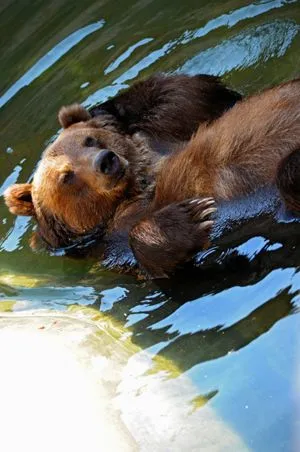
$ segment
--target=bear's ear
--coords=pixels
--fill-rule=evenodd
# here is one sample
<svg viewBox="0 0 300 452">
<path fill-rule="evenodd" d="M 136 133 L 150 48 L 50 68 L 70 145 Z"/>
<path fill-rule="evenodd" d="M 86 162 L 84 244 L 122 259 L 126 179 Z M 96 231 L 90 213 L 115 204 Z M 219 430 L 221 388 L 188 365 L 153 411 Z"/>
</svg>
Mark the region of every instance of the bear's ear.
<svg viewBox="0 0 300 452">
<path fill-rule="evenodd" d="M 5 189 L 4 196 L 5 202 L 10 212 L 16 215 L 29 216 L 33 216 L 35 212 L 31 194 L 32 186 L 31 184 L 15 184 Z"/>
<path fill-rule="evenodd" d="M 61 126 L 66 129 L 67 128 L 73 124 L 84 121 L 88 121 L 91 117 L 90 113 L 82 106 L 79 104 L 72 104 L 74 105 L 67 106 L 63 106 L 60 110 L 58 115 L 58 119 Z"/>
</svg>

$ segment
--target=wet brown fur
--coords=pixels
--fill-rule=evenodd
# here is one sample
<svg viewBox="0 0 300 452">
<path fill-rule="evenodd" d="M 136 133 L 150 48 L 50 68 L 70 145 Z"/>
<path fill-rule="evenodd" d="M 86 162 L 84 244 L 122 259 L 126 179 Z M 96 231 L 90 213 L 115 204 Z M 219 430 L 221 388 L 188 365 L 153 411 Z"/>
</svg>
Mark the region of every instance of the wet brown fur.
<svg viewBox="0 0 300 452">
<path fill-rule="evenodd" d="M 300 80 L 296 80 L 265 91 L 238 103 L 229 111 L 210 125 L 202 125 L 182 152 L 178 152 L 168 157 L 163 164 L 157 178 L 154 200 L 151 204 L 151 213 L 133 227 L 130 233 L 130 243 L 140 264 L 151 275 L 157 277 L 165 277 L 173 271 L 178 264 L 187 260 L 198 251 L 206 247 L 210 228 L 214 222 L 207 222 L 207 214 L 213 211 L 209 200 L 203 203 L 200 199 L 206 196 L 212 196 L 217 200 L 229 200 L 252 192 L 261 187 L 277 183 L 287 207 L 299 213 L 300 201 L 299 183 L 300 179 Z"/>
<path fill-rule="evenodd" d="M 131 223 L 128 217 L 138 219 L 136 211 L 141 209 L 138 197 L 143 195 L 146 199 L 151 196 L 153 183 L 166 151 L 170 153 L 191 136 L 200 122 L 210 120 L 219 116 L 240 98 L 239 94 L 226 88 L 216 76 L 199 76 L 191 77 L 182 75 L 170 76 L 156 75 L 145 81 L 137 83 L 126 92 L 92 109 L 90 113 L 80 105 L 76 104 L 62 108 L 59 113 L 59 121 L 64 129 L 57 139 L 46 150 L 35 174 L 32 186 L 19 184 L 12 187 L 5 194 L 6 203 L 14 214 L 34 215 L 39 225 L 39 233 L 46 243 L 52 247 L 66 246 L 75 239 L 100 226 L 101 230 L 112 229 L 125 224 L 127 229 Z M 122 160 L 126 175 L 117 181 L 103 176 L 95 171 L 93 160 L 102 149 L 113 150 Z M 22 187 L 26 193 L 31 191 L 33 205 L 22 201 Z M 143 132 L 143 136 L 138 136 L 137 131 Z"/>
<path fill-rule="evenodd" d="M 202 195 L 213 196 L 217 199 L 228 200 L 240 195 L 249 193 L 261 186 L 275 183 L 279 166 L 283 159 L 294 151 L 300 149 L 300 80 L 296 80 L 265 91 L 260 94 L 253 96 L 238 103 L 221 117 L 209 125 L 202 125 L 183 151 L 169 157 L 164 163 L 157 180 L 155 198 L 153 204 L 154 209 L 168 205 L 172 202 Z"/>
<path fill-rule="evenodd" d="M 298 195 L 298 173 L 294 167 L 300 148 L 300 79 L 271 89 L 240 102 L 213 123 L 201 125 L 196 134 L 185 147 L 166 157 L 160 158 L 150 145 L 140 140 L 140 156 L 133 140 L 110 125 L 109 141 L 105 145 L 130 161 L 128 177 L 118 183 L 115 188 L 107 190 L 111 205 L 106 205 L 103 196 L 103 186 L 101 190 L 101 202 L 93 204 L 88 212 L 80 201 L 77 207 L 70 197 L 72 192 L 67 190 L 61 199 L 51 195 L 49 212 L 56 211 L 58 204 L 63 210 L 68 208 L 62 205 L 68 200 L 70 211 L 67 216 L 74 219 L 74 235 L 83 234 L 93 227 L 108 221 L 108 230 L 116 241 L 116 233 L 129 233 L 131 244 L 136 256 L 146 271 L 155 276 L 165 276 L 174 270 L 175 266 L 188 258 L 196 251 L 208 245 L 208 233 L 212 222 L 208 219 L 213 210 L 209 199 L 199 204 L 196 198 L 212 196 L 218 200 L 228 200 L 253 191 L 262 186 L 277 183 L 285 199 Z M 80 140 L 88 135 L 100 141 L 105 141 L 105 129 L 92 119 L 68 127 L 54 144 L 58 146 L 63 142 L 64 155 L 75 156 L 83 178 L 89 178 L 90 193 L 82 195 L 84 203 L 98 193 L 97 184 L 90 173 L 87 177 L 90 150 L 85 151 Z M 152 197 L 152 182 L 155 182 L 155 193 Z M 145 174 L 150 177 L 144 185 Z M 38 196 L 45 200 L 40 189 Z M 44 160 L 48 161 L 49 156 L 46 152 Z M 64 224 L 64 214 L 59 218 Z M 50 177 L 46 176 L 51 186 Z M 295 207 L 297 203 L 289 203 Z"/>
<path fill-rule="evenodd" d="M 101 121 L 93 119 L 86 122 L 82 122 L 69 126 L 51 146 L 46 150 L 38 169 L 34 176 L 32 188 L 32 197 L 35 208 L 35 215 L 39 224 L 41 235 L 45 241 L 53 247 L 64 246 L 79 236 L 89 232 L 98 226 L 106 225 L 118 206 L 142 193 L 145 185 L 150 186 L 150 179 L 147 181 L 149 169 L 154 172 L 155 160 L 150 149 L 140 139 L 132 140 L 116 131 L 108 130 L 101 126 Z M 95 170 L 93 164 L 94 159 L 102 148 L 113 149 L 125 162 L 129 161 L 133 163 L 126 168 L 124 177 L 120 180 L 110 182 L 109 178 L 99 175 Z M 85 139 L 95 139 L 95 146 L 85 146 Z M 72 180 L 65 182 L 65 178 L 72 173 Z M 58 229 L 54 227 L 55 222 L 60 225 Z"/>
<path fill-rule="evenodd" d="M 131 135 L 140 131 L 147 134 L 156 143 L 169 143 L 187 141 L 197 129 L 200 123 L 209 122 L 219 117 L 241 99 L 241 95 L 225 86 L 218 77 L 203 74 L 194 76 L 180 75 L 170 75 L 156 74 L 145 80 L 136 83 L 128 90 L 91 110 L 92 116 L 107 113 L 112 115 L 125 133 Z"/>
</svg>

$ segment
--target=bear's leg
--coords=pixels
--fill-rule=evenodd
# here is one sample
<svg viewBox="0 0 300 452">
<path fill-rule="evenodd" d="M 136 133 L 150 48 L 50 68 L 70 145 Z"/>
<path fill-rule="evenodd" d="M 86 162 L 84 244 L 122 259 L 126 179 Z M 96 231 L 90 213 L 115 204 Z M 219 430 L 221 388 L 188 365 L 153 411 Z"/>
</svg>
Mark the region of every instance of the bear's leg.
<svg viewBox="0 0 300 452">
<path fill-rule="evenodd" d="M 295 213 L 300 214 L 300 149 L 294 151 L 282 160 L 279 166 L 277 176 L 277 185 L 279 189 L 281 195 L 286 205 L 287 209 Z"/>
<path fill-rule="evenodd" d="M 174 203 L 155 212 L 147 218 L 142 220 L 136 225 L 132 229 L 130 233 L 130 243 L 136 258 L 143 270 L 145 270 L 149 277 L 156 278 L 163 278 L 167 277 L 180 265 L 192 258 L 195 253 L 206 248 L 209 244 L 209 236 L 213 223 L 211 216 L 216 210 L 213 198 L 196 198 Z"/>
<path fill-rule="evenodd" d="M 154 138 L 157 143 L 174 142 L 189 140 L 193 133 L 198 129 L 199 123 L 211 121 L 219 117 L 241 99 L 240 94 L 226 87 L 218 77 L 203 74 L 191 76 L 181 74 L 173 75 L 156 74 L 145 80 L 133 84 L 130 88 L 111 99 L 93 108 L 90 112 L 93 117 L 108 113 L 114 117 L 122 130 L 126 133 L 131 135 L 138 131 L 146 133 L 150 137 Z"/>
</svg>

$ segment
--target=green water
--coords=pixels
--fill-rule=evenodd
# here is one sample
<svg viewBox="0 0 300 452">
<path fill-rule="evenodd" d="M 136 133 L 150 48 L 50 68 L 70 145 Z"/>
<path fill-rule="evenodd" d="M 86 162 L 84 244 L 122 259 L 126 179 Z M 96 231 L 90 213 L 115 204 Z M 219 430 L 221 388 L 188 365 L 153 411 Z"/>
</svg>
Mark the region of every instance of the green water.
<svg viewBox="0 0 300 452">
<path fill-rule="evenodd" d="M 300 75 L 300 1 L 250 1 L 140 0 L 74 2 L 65 0 L 25 0 L 19 1 L 3 0 L 0 5 L 0 38 L 1 60 L 0 83 L 0 195 L 10 183 L 29 181 L 44 147 L 58 129 L 56 117 L 59 106 L 77 101 L 89 106 L 104 100 L 135 81 L 157 71 L 219 74 L 234 88 L 246 94 Z M 251 451 L 296 451 L 297 433 L 300 429 L 299 398 L 297 404 L 297 380 L 299 376 L 299 298 L 300 278 L 298 270 L 299 254 L 294 250 L 285 253 L 282 259 L 273 259 L 269 267 L 258 264 L 251 273 L 211 275 L 210 279 L 167 283 L 159 286 L 153 282 L 138 282 L 133 278 L 103 271 L 90 261 L 73 261 L 67 258 L 33 253 L 28 244 L 34 224 L 25 217 L 16 218 L 9 214 L 0 197 L 0 295 L 2 302 L 19 301 L 19 309 L 46 308 L 63 310 L 73 303 L 91 306 L 107 313 L 133 331 L 133 341 L 140 347 L 156 351 L 159 356 L 170 358 L 206 394 L 213 394 L 208 403 L 241 437 Z M 11 278 L 6 275 L 21 275 L 41 280 L 36 286 Z M 263 244 L 259 238 L 248 244 L 253 253 Z"/>
</svg>

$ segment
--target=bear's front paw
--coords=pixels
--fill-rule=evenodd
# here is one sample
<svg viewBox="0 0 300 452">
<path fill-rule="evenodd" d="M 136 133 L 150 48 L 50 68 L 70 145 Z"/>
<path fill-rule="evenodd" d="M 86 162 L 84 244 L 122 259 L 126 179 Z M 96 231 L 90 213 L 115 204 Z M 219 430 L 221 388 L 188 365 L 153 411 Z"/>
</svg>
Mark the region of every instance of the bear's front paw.
<svg viewBox="0 0 300 452">
<path fill-rule="evenodd" d="M 214 223 L 212 216 L 216 211 L 216 204 L 214 199 L 210 197 L 205 198 L 195 198 L 182 201 L 172 205 L 172 211 L 175 206 L 177 211 L 176 220 L 178 233 L 172 234 L 174 238 L 177 237 L 181 239 L 181 243 L 184 240 L 189 250 L 195 252 L 209 245 L 209 234 Z"/>
<path fill-rule="evenodd" d="M 196 198 L 173 203 L 155 212 L 151 216 L 140 221 L 130 232 L 130 243 L 138 262 L 145 271 L 152 277 L 161 278 L 170 275 L 178 266 L 183 264 L 191 258 L 197 252 L 207 247 L 210 243 L 209 236 L 213 223 L 211 216 L 216 210 L 214 198 Z"/>
</svg>

